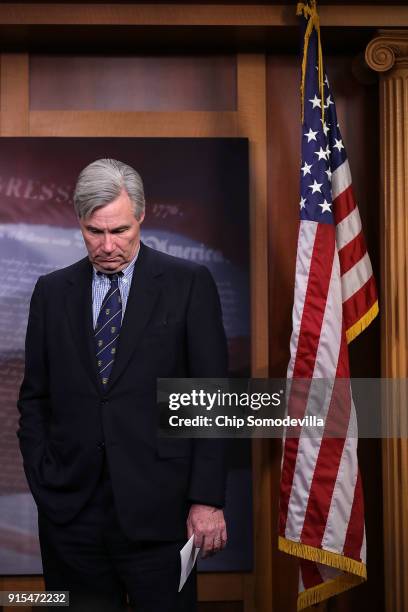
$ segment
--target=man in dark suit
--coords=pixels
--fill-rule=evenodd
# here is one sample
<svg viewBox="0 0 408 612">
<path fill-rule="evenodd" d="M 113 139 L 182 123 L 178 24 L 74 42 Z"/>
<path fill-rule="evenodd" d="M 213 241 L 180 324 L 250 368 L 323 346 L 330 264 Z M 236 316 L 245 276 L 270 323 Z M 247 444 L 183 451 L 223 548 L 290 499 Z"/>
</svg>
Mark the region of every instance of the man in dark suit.
<svg viewBox="0 0 408 612">
<path fill-rule="evenodd" d="M 218 292 L 207 268 L 159 253 L 140 243 L 140 226 L 144 218 L 144 198 L 142 181 L 135 170 L 116 160 L 102 159 L 90 164 L 80 174 L 73 199 L 89 257 L 63 269 L 39 278 L 31 300 L 26 342 L 26 367 L 18 404 L 21 415 L 18 434 L 28 482 L 38 507 L 40 540 L 46 588 L 50 590 L 70 590 L 71 609 L 85 611 L 122 610 L 126 599 L 139 612 L 184 612 L 195 610 L 196 593 L 194 572 L 178 595 L 180 568 L 179 552 L 188 537 L 195 533 L 195 545 L 201 546 L 204 556 L 221 550 L 227 541 L 223 514 L 225 479 L 223 440 L 159 438 L 155 380 L 160 377 L 225 377 L 227 373 L 227 349 Z"/>
</svg>

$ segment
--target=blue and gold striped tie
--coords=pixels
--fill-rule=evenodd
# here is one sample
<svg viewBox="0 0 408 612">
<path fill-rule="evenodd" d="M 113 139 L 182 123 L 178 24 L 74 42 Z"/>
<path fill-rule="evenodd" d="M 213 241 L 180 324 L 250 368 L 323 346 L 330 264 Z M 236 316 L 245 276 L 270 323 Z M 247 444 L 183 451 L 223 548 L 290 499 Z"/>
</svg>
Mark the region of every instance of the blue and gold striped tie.
<svg viewBox="0 0 408 612">
<path fill-rule="evenodd" d="M 117 350 L 122 318 L 122 306 L 121 297 L 118 284 L 118 278 L 122 273 L 108 275 L 110 282 L 110 287 L 104 299 L 99 313 L 95 330 L 96 354 L 97 366 L 104 388 L 108 383 L 113 366 Z"/>
</svg>

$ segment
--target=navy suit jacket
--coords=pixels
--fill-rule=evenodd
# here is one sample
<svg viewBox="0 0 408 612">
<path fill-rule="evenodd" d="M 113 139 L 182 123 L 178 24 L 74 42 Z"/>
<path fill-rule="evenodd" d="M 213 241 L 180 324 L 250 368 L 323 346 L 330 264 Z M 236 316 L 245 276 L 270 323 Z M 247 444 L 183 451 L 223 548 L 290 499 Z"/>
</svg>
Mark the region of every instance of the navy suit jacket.
<svg viewBox="0 0 408 612">
<path fill-rule="evenodd" d="M 108 462 L 119 520 L 125 533 L 133 540 L 172 540 L 185 538 L 185 523 L 190 505 L 194 502 L 223 507 L 226 480 L 224 440 L 196 439 L 167 439 L 158 437 L 158 410 L 156 402 L 156 378 L 161 377 L 227 377 L 227 347 L 219 299 L 215 283 L 206 267 L 166 255 L 141 244 L 121 330 L 117 354 L 107 389 L 103 389 L 97 372 L 92 317 L 92 267 L 88 258 L 39 279 L 32 296 L 27 332 L 25 374 L 17 404 L 21 414 L 18 433 L 28 483 L 40 510 L 56 523 L 62 524 L 73 519 L 89 499 L 101 473 L 104 453 Z"/>
</svg>

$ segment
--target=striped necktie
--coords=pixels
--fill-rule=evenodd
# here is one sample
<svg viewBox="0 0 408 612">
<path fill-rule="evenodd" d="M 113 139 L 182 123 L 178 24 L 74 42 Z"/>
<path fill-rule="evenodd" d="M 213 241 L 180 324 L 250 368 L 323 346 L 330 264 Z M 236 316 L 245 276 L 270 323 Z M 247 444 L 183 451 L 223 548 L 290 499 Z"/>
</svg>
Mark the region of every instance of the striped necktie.
<svg viewBox="0 0 408 612">
<path fill-rule="evenodd" d="M 102 384 L 105 387 L 108 383 L 113 366 L 117 350 L 122 317 L 122 305 L 118 282 L 119 277 L 122 273 L 108 275 L 110 282 L 110 287 L 103 301 L 98 317 L 95 332 L 97 368 L 101 378 Z"/>
</svg>

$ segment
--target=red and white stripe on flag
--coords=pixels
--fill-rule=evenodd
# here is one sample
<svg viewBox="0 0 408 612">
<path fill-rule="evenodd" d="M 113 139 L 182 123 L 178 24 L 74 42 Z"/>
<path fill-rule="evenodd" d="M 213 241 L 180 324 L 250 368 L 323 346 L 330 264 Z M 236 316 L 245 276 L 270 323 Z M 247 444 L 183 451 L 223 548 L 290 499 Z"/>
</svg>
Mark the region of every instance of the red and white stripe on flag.
<svg viewBox="0 0 408 612">
<path fill-rule="evenodd" d="M 349 365 L 345 318 L 343 312 L 343 281 L 335 227 L 310 221 L 301 221 L 299 231 L 290 360 L 287 377 L 292 381 L 288 399 L 288 413 L 298 419 L 316 412 L 316 403 L 311 390 L 314 380 L 326 381 L 318 389 L 319 396 L 318 416 L 325 420 L 323 436 L 313 436 L 310 431 L 300 431 L 298 436 L 285 439 L 282 466 L 280 501 L 279 547 L 284 551 L 301 557 L 300 569 L 298 610 L 303 609 L 359 583 L 366 577 L 366 562 L 363 495 L 357 460 L 357 434 L 356 417 L 349 384 Z M 362 273 L 361 280 L 368 288 L 369 284 Z M 324 384 L 329 389 L 322 395 Z M 357 288 L 356 295 L 362 295 Z"/>
<path fill-rule="evenodd" d="M 336 240 L 340 264 L 343 310 L 347 341 L 349 343 L 362 331 L 368 326 L 378 313 L 378 305 L 376 285 L 362 230 L 360 215 L 353 195 L 351 175 L 347 158 L 333 173 L 332 178 L 333 209 L 336 225 Z"/>
</svg>

